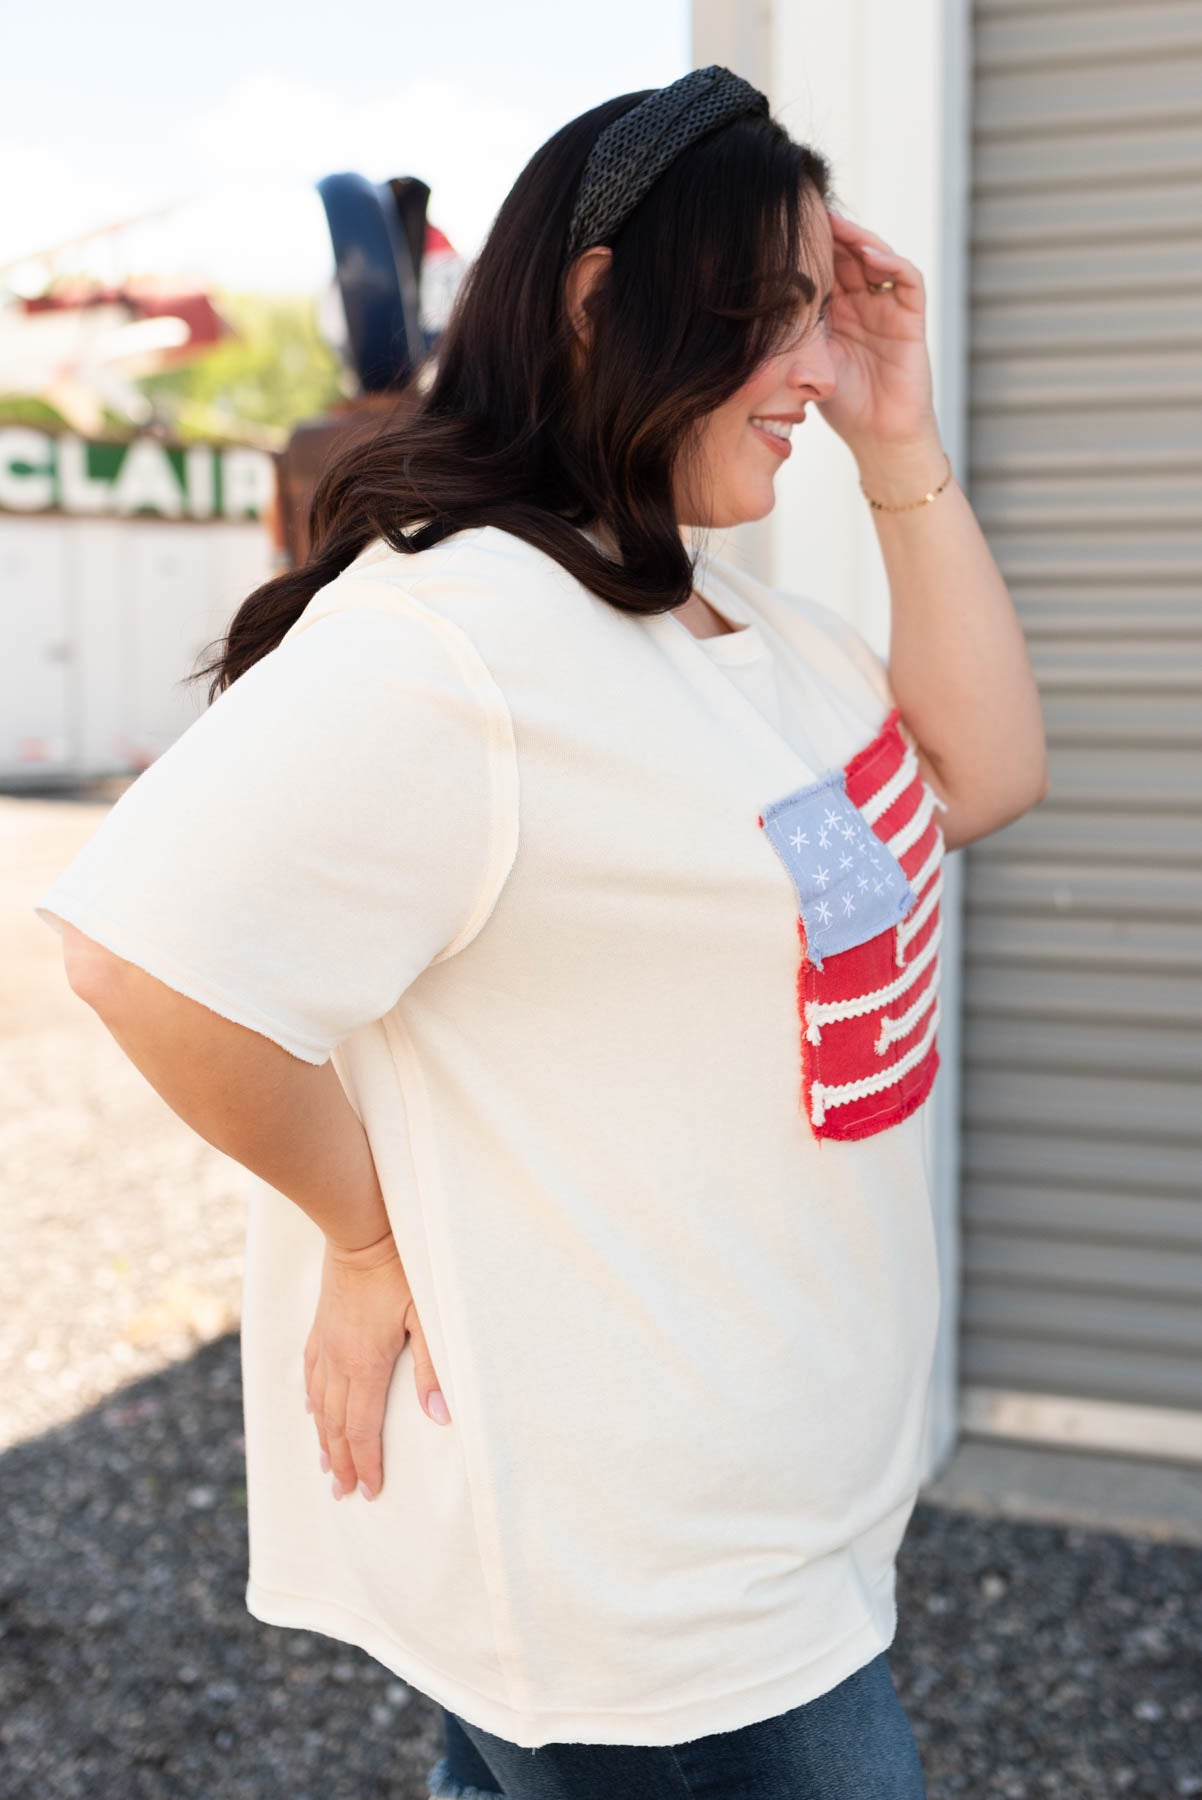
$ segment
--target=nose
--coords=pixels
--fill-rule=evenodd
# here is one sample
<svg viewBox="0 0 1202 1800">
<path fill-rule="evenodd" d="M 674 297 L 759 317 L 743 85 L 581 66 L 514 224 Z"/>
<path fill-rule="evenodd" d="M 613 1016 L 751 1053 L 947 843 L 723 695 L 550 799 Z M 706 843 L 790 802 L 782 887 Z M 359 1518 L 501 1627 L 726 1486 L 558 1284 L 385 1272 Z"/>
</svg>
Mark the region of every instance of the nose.
<svg viewBox="0 0 1202 1800">
<path fill-rule="evenodd" d="M 829 343 L 824 340 L 806 346 L 789 370 L 788 383 L 793 390 L 816 400 L 825 400 L 835 391 L 837 380 L 834 359 Z"/>
</svg>

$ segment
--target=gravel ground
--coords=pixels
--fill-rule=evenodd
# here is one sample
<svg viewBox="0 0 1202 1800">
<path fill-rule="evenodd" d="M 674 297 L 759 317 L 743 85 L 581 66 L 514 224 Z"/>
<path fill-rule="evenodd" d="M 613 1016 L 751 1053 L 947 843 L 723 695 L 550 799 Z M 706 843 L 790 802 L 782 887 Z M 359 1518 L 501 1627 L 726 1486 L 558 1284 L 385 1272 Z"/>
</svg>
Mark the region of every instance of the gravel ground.
<svg viewBox="0 0 1202 1800">
<path fill-rule="evenodd" d="M 34 896 L 101 820 L 105 799 L 0 799 L 0 1159 L 5 1181 L 0 1267 L 0 1343 L 7 1372 L 0 1427 L 0 1795 L 7 1800 L 426 1800 L 425 1773 L 442 1747 L 439 1709 L 361 1652 L 319 1635 L 266 1627 L 245 1612 L 245 1495 L 237 1327 L 245 1195 L 239 1170 L 174 1118 L 63 982 L 58 937 L 29 911 Z M 1202 1548 L 921 1506 L 916 1510 L 899 1565 L 900 1630 L 889 1659 L 921 1748 L 931 1800 L 954 1796 L 1171 1799 L 1202 1794 Z"/>
<path fill-rule="evenodd" d="M 7 1204 L 0 1210 L 0 1364 L 12 1373 L 0 1396 L 0 1448 L 72 1418 L 133 1378 L 156 1372 L 238 1324 L 247 1184 L 244 1170 L 211 1148 L 169 1110 L 65 983 L 59 936 L 31 912 L 33 902 L 102 820 L 108 802 L 0 798 L 0 1161 Z"/>
</svg>

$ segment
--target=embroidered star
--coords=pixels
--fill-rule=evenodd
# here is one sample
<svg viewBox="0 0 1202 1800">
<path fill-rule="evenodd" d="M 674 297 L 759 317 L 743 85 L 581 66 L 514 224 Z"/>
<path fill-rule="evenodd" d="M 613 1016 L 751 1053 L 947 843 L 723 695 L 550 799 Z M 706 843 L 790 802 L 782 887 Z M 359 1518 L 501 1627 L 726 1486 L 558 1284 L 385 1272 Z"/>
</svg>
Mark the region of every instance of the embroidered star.
<svg viewBox="0 0 1202 1800">
<path fill-rule="evenodd" d="M 879 880 L 873 883 L 876 894 L 881 894 L 883 891 L 883 885 Z"/>
<path fill-rule="evenodd" d="M 845 870 L 853 866 L 853 859 L 849 856 L 843 855 L 840 859 L 840 869 Z"/>
<path fill-rule="evenodd" d="M 855 826 L 849 823 L 849 824 L 840 828 L 845 839 L 854 839 L 856 835 Z"/>
<path fill-rule="evenodd" d="M 824 926 L 830 923 L 831 915 L 825 901 L 820 900 L 814 910 L 817 917 Z"/>
<path fill-rule="evenodd" d="M 895 878 L 893 874 L 887 874 L 886 879 L 886 885 L 891 886 L 895 885 Z"/>
<path fill-rule="evenodd" d="M 829 839 L 828 831 L 825 826 L 820 832 L 819 837 L 819 845 L 824 848 L 828 847 Z"/>
<path fill-rule="evenodd" d="M 826 811 L 824 823 L 827 825 L 837 825 L 842 816 L 841 814 L 828 807 Z"/>
<path fill-rule="evenodd" d="M 829 871 L 824 868 L 820 868 L 815 873 L 813 878 L 820 887 L 825 887 L 830 878 Z"/>
<path fill-rule="evenodd" d="M 854 898 L 849 894 L 843 894 L 843 901 L 845 908 L 845 915 L 849 916 L 855 912 Z"/>
<path fill-rule="evenodd" d="M 858 878 L 858 885 L 861 890 L 865 889 L 870 885 L 867 877 L 862 874 Z"/>
<path fill-rule="evenodd" d="M 795 849 L 799 849 L 804 845 L 808 845 L 809 842 L 808 835 L 798 827 L 789 840 Z"/>
</svg>

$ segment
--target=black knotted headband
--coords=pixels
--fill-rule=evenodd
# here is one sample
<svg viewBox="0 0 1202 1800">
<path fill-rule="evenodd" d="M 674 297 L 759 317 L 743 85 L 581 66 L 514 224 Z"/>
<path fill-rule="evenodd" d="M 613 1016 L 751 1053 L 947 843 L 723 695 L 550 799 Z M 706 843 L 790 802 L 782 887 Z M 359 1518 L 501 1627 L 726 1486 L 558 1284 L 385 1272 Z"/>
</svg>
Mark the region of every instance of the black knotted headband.
<svg viewBox="0 0 1202 1800">
<path fill-rule="evenodd" d="M 581 249 L 607 241 L 681 151 L 697 139 L 741 115 L 768 115 L 770 102 L 760 90 L 721 64 L 697 69 L 651 94 L 605 128 L 594 142 L 582 173 L 569 226 L 565 260 L 570 261 Z"/>
</svg>

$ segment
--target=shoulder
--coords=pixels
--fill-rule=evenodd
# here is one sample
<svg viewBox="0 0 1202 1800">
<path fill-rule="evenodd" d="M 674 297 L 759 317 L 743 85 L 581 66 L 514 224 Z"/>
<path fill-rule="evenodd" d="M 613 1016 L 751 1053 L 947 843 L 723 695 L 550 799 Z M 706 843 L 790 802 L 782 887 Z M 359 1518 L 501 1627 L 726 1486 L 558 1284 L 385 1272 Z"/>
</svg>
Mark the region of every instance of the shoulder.
<svg viewBox="0 0 1202 1800">
<path fill-rule="evenodd" d="M 299 737 L 324 756 L 332 745 L 352 745 L 359 763 L 376 755 L 390 766 L 422 742 L 460 740 L 469 754 L 478 743 L 493 757 L 509 752 L 513 733 L 507 706 L 484 656 L 445 606 L 446 574 L 455 546 L 435 557 L 440 569 L 397 567 L 412 561 L 382 545 L 383 554 L 362 556 L 315 592 L 276 643 L 221 692 L 198 721 L 209 743 L 224 742 L 238 752 L 246 737 L 294 747 Z"/>
<path fill-rule="evenodd" d="M 412 554 L 395 549 L 382 539 L 375 539 L 337 578 L 316 592 L 292 630 L 300 633 L 331 613 L 359 609 L 387 613 L 408 621 L 413 634 L 425 631 L 460 658 L 481 663 L 497 671 L 528 661 L 533 638 L 571 637 L 602 604 L 553 557 L 510 532 L 491 525 L 467 528 L 431 547 Z"/>
<path fill-rule="evenodd" d="M 474 528 L 412 555 L 398 550 L 377 538 L 337 576 L 317 589 L 281 640 L 279 648 L 316 661 L 327 654 L 339 669 L 357 668 L 367 677 L 385 678 L 391 670 L 407 671 L 414 680 L 441 670 L 451 672 L 480 697 L 494 686 L 476 623 L 491 614 L 494 618 L 510 610 L 497 602 L 518 585 L 513 568 L 518 559 L 490 537 L 482 543 L 488 528 Z M 531 587 L 528 567 L 523 592 Z M 534 553 L 524 546 L 527 565 Z"/>
<path fill-rule="evenodd" d="M 381 538 L 373 540 L 338 579 L 362 582 L 383 597 L 398 591 L 437 611 L 448 598 L 477 586 L 532 594 L 581 587 L 557 559 L 514 533 L 492 524 L 463 528 L 437 544 L 412 554 L 398 551 Z"/>
</svg>

